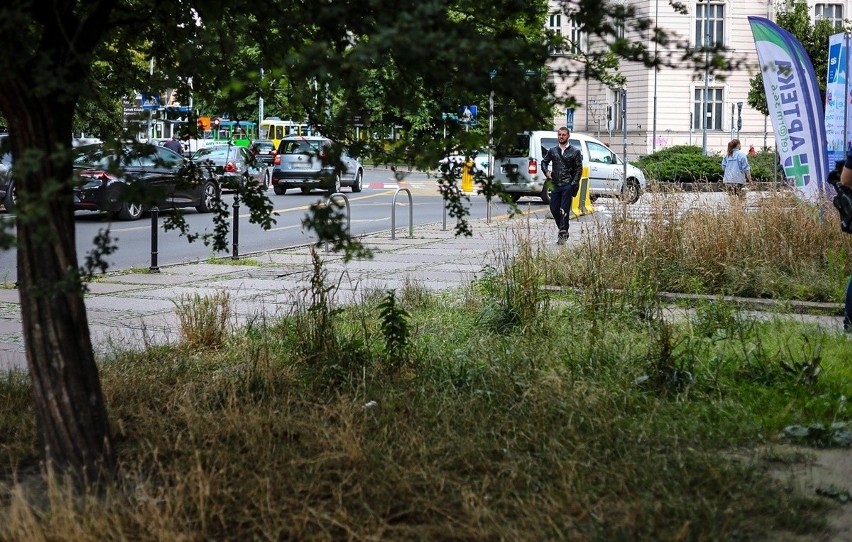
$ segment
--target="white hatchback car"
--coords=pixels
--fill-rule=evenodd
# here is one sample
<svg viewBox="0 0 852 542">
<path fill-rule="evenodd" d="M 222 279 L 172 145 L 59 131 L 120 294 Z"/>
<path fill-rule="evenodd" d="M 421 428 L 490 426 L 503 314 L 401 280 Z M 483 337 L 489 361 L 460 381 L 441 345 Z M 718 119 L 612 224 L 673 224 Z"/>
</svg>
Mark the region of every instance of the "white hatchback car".
<svg viewBox="0 0 852 542">
<path fill-rule="evenodd" d="M 539 197 L 546 203 L 550 202 L 544 174 L 541 171 L 541 161 L 549 149 L 558 144 L 555 130 L 552 131 L 534 131 L 518 134 L 515 145 L 503 159 L 495 160 L 494 169 L 495 183 L 499 182 L 507 193 L 516 201 L 523 196 L 532 196 Z M 569 144 L 580 150 L 583 155 L 583 163 L 589 170 L 589 194 L 594 197 L 603 196 L 620 196 L 630 203 L 635 203 L 646 188 L 644 172 L 629 163 L 626 168 L 627 177 L 625 181 L 625 165 L 619 157 L 603 143 L 595 138 L 584 134 L 572 132 L 569 138 Z"/>
</svg>

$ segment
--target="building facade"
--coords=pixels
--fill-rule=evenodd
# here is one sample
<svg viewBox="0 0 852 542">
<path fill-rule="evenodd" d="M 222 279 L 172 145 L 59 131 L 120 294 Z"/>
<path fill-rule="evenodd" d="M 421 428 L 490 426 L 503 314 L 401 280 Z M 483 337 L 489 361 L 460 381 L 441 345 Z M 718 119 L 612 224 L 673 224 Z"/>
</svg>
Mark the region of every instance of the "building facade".
<svg viewBox="0 0 852 542">
<path fill-rule="evenodd" d="M 612 3 L 626 5 L 636 9 L 638 16 L 650 19 L 673 38 L 669 47 L 655 46 L 650 39 L 650 30 L 643 35 L 616 25 L 629 41 L 645 43 L 649 50 L 670 59 L 677 58 L 684 47 L 700 48 L 706 43 L 723 45 L 728 51 L 728 56 L 740 65 L 735 71 L 714 76 L 695 66 L 672 66 L 655 70 L 636 63 L 621 62 L 620 71 L 626 78 L 624 89 L 613 88 L 575 76 L 561 76 L 563 72 L 583 74 L 577 54 L 579 50 L 594 50 L 605 45 L 585 35 L 572 22 L 571 12 L 576 3 L 551 0 L 547 28 L 564 36 L 568 44 L 565 49 L 552 51 L 549 67 L 558 97 L 573 96 L 580 103 L 573 111 L 574 130 L 594 135 L 619 151 L 626 145 L 628 158 L 632 159 L 675 145 L 705 145 L 709 154 L 722 152 L 733 137 L 740 138 L 745 150 L 753 145 L 756 149 L 776 147 L 771 121 L 760 112 L 748 106 L 747 101 L 750 80 L 759 70 L 754 42 L 748 20 L 749 15 L 775 19 L 776 12 L 788 5 L 785 0 L 686 0 L 687 14 L 676 13 L 667 0 L 608 0 Z M 829 18 L 840 28 L 850 15 L 852 0 L 819 1 L 807 0 L 812 19 Z M 554 126 L 565 125 L 568 119 L 567 111 L 554 117 Z M 626 111 L 626 134 L 622 127 L 622 111 Z"/>
</svg>

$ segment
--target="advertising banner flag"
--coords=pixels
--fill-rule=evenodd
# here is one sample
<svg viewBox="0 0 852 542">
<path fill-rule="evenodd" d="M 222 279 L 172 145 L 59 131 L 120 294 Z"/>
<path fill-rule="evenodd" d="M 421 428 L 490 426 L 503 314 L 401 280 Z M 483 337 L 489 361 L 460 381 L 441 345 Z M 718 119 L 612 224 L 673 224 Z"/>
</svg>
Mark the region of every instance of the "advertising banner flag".
<svg viewBox="0 0 852 542">
<path fill-rule="evenodd" d="M 796 189 L 802 198 L 815 201 L 821 197 L 828 171 L 828 148 L 822 99 L 812 64 L 802 45 L 793 35 L 766 18 L 749 16 L 749 20 L 761 69 L 769 113 L 772 121 L 776 143 L 784 175 L 788 183 Z"/>
<path fill-rule="evenodd" d="M 830 36 L 827 72 L 826 90 L 825 121 L 829 167 L 832 167 L 835 162 L 845 158 L 847 143 L 851 138 L 849 132 L 852 127 L 848 120 L 848 114 L 852 114 L 852 110 L 848 106 L 849 89 L 848 87 L 849 39 L 843 32 Z"/>
</svg>

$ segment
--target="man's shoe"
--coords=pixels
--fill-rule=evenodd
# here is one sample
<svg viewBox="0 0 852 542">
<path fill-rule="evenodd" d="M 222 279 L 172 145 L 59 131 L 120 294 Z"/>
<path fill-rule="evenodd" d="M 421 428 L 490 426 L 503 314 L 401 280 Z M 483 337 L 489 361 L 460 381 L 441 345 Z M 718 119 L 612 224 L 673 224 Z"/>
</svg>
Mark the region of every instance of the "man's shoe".
<svg viewBox="0 0 852 542">
<path fill-rule="evenodd" d="M 568 239 L 569 238 L 569 234 L 567 230 L 560 230 L 558 235 L 557 244 L 558 245 L 564 245 Z"/>
</svg>

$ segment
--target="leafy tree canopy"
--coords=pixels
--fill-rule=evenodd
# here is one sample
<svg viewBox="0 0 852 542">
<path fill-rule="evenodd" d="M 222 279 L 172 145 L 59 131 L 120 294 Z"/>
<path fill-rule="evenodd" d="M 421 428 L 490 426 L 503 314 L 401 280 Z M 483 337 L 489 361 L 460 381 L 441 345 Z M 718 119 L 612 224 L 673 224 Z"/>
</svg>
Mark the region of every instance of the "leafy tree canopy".
<svg viewBox="0 0 852 542">
<path fill-rule="evenodd" d="M 826 19 L 821 19 L 811 24 L 810 9 L 806 2 L 797 2 L 789 6 L 782 7 L 776 15 L 776 24 L 788 31 L 798 39 L 802 44 L 813 65 L 816 77 L 824 103 L 825 99 L 827 71 L 828 43 L 830 36 L 840 31 L 834 27 L 833 23 Z M 758 73 L 750 79 L 750 87 L 747 99 L 749 105 L 765 115 L 769 114 L 762 74 Z"/>
</svg>

